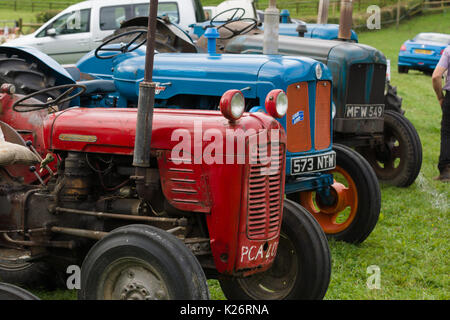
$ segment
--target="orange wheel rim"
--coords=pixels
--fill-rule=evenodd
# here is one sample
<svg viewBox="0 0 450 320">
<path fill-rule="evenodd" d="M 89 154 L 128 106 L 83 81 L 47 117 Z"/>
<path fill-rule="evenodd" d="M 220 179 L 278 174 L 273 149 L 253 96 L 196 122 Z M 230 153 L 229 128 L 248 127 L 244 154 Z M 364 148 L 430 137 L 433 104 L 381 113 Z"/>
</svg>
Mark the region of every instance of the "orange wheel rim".
<svg viewBox="0 0 450 320">
<path fill-rule="evenodd" d="M 335 203 L 331 206 L 325 206 L 316 201 L 315 191 L 301 192 L 300 195 L 300 204 L 308 210 L 316 219 L 322 227 L 326 234 L 335 234 L 343 231 L 349 227 L 356 215 L 358 207 L 358 195 L 356 185 L 352 178 L 350 176 L 347 171 L 338 166 L 329 173 L 339 173 L 345 180 L 346 185 L 343 184 L 334 180 L 334 183 L 331 188 L 337 199 Z M 342 222 L 336 221 L 344 210 L 348 210 L 348 217 Z"/>
</svg>

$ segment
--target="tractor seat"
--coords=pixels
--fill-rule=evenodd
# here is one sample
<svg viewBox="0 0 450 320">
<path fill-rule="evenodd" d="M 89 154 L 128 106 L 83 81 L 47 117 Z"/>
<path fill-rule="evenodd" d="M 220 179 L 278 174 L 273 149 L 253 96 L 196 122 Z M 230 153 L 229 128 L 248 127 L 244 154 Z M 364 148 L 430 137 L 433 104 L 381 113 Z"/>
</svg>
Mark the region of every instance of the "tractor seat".
<svg viewBox="0 0 450 320">
<path fill-rule="evenodd" d="M 86 90 L 84 94 L 84 95 L 97 94 L 115 92 L 116 88 L 113 80 L 106 80 L 100 79 L 102 80 L 96 80 L 78 81 L 77 84 L 86 86 Z"/>
</svg>

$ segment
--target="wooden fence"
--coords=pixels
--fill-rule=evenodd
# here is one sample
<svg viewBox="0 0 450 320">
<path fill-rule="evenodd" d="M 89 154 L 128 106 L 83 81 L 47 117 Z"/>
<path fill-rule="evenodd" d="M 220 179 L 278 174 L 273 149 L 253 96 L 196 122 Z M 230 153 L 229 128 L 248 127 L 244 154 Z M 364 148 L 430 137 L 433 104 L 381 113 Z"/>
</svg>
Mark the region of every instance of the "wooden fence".
<svg viewBox="0 0 450 320">
<path fill-rule="evenodd" d="M 382 10 L 382 15 L 381 24 L 383 25 L 395 23 L 399 24 L 403 19 L 408 18 L 421 13 L 441 11 L 450 11 L 450 0 L 438 0 L 434 1 L 422 0 L 353 0 L 354 14 L 354 29 L 365 28 L 365 22 L 368 15 L 366 12 L 368 6 L 375 4 L 379 5 Z M 58 1 L 20 0 L 0 0 L 0 9 L 7 8 L 14 10 L 29 10 L 35 12 L 49 10 L 63 10 L 68 6 L 77 2 L 76 0 Z M 299 1 L 277 1 L 277 7 L 281 9 L 288 9 L 292 17 L 298 17 L 308 22 L 316 22 L 319 0 L 301 0 Z M 20 33 L 23 33 L 23 27 L 34 28 L 38 27 L 42 24 L 25 22 L 20 19 L 18 21 L 4 20 L 0 20 L 0 28 L 17 26 Z M 340 4 L 340 0 L 330 0 L 329 13 L 329 23 L 338 23 Z M 257 9 L 264 9 L 268 1 L 256 1 Z"/>
<path fill-rule="evenodd" d="M 58 9 L 62 10 L 75 3 L 80 2 L 75 0 L 71 1 L 70 0 L 64 1 L 50 1 L 28 0 L 0 0 L 0 9 L 7 9 L 16 11 L 18 10 L 23 11 L 27 11 L 36 12 L 48 10 L 58 10 Z"/>
</svg>

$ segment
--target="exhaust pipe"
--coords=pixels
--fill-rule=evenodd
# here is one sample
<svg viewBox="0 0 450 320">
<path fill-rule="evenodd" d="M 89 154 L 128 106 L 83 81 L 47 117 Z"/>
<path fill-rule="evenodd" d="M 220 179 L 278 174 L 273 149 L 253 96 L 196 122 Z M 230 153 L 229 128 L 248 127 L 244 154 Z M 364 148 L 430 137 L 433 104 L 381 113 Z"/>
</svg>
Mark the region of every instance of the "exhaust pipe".
<svg viewBox="0 0 450 320">
<path fill-rule="evenodd" d="M 328 20 L 329 2 L 329 0 L 320 0 L 318 10 L 317 24 L 327 24 Z"/>
<path fill-rule="evenodd" d="M 266 9 L 264 13 L 264 31 L 263 50 L 263 54 L 278 54 L 279 29 L 279 23 L 280 15 L 279 11 L 276 7 L 276 0 L 270 0 L 269 5 Z"/>
<path fill-rule="evenodd" d="M 340 9 L 340 16 L 339 31 L 338 38 L 342 40 L 350 40 L 351 36 L 352 18 L 353 4 L 352 0 L 341 0 Z"/>
<path fill-rule="evenodd" d="M 151 180 L 150 173 L 150 152 L 152 129 L 154 102 L 156 84 L 152 81 L 154 61 L 155 38 L 156 28 L 156 20 L 158 4 L 158 0 L 150 0 L 146 49 L 145 66 L 144 80 L 140 83 L 139 88 L 138 107 L 134 151 L 133 164 L 136 168 L 135 173 L 136 186 L 137 192 L 140 198 L 147 198 L 151 195 L 146 194 L 145 185 Z"/>
</svg>

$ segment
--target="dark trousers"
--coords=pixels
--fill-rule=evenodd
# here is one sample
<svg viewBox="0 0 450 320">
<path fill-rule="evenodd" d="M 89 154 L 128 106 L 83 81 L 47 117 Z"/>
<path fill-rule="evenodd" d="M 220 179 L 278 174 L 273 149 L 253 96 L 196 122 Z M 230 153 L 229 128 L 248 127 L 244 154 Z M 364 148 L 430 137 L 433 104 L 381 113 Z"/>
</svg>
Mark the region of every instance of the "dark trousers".
<svg viewBox="0 0 450 320">
<path fill-rule="evenodd" d="M 441 129 L 441 139 L 440 152 L 438 168 L 441 173 L 445 167 L 450 166 L 450 91 L 447 90 L 446 93 L 442 109 L 443 116 L 442 114 Z"/>
</svg>

